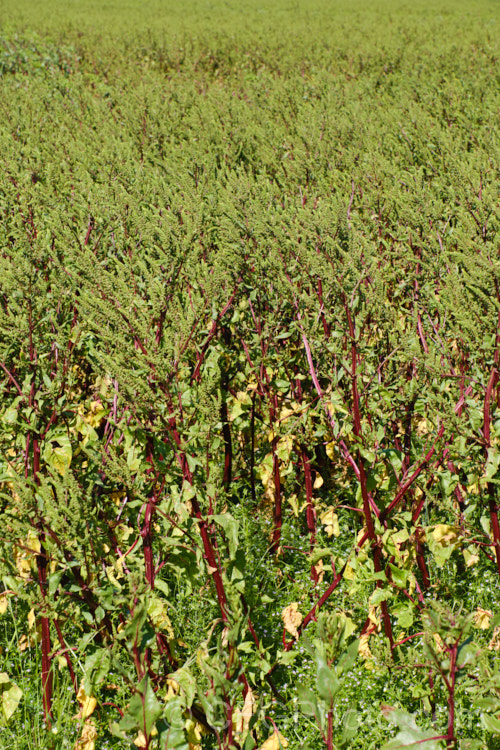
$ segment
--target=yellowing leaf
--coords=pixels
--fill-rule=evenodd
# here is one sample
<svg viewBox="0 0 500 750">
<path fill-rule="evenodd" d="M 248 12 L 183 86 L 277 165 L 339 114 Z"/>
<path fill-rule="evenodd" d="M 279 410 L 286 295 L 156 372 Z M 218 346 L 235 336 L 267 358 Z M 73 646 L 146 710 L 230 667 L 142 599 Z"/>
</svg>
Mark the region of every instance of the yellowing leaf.
<svg viewBox="0 0 500 750">
<path fill-rule="evenodd" d="M 166 703 L 167 702 L 179 694 L 180 686 L 178 682 L 172 678 L 167 678 L 167 692 L 165 696 Z"/>
<path fill-rule="evenodd" d="M 133 743 L 136 747 L 143 748 L 147 746 L 147 743 L 146 738 L 143 732 L 139 730 L 139 732 Z"/>
<path fill-rule="evenodd" d="M 497 651 L 500 651 L 500 626 L 496 627 L 493 633 L 493 637 L 488 645 L 489 649 Z"/>
<path fill-rule="evenodd" d="M 422 417 L 418 421 L 416 428 L 416 432 L 419 437 L 425 437 L 429 432 L 429 428 L 426 419 Z"/>
<path fill-rule="evenodd" d="M 294 602 L 282 610 L 282 619 L 284 624 L 285 630 L 295 638 L 299 638 L 298 628 L 302 622 L 303 616 L 298 610 L 298 602 Z"/>
<path fill-rule="evenodd" d="M 446 524 L 437 524 L 434 528 L 432 534 L 435 541 L 442 546 L 454 545 L 460 538 L 460 530 L 456 527 Z"/>
<path fill-rule="evenodd" d="M 438 633 L 434 633 L 433 635 L 435 643 L 435 648 L 437 653 L 443 653 L 445 649 L 445 645 L 443 640 L 439 634 Z"/>
<path fill-rule="evenodd" d="M 274 500 L 275 490 L 273 472 L 273 458 L 272 453 L 268 453 L 260 464 L 256 467 L 256 471 L 260 478 L 265 490 L 265 498 L 272 504 L 274 504 Z"/>
<path fill-rule="evenodd" d="M 369 641 L 370 635 L 366 633 L 360 637 L 359 644 L 359 654 L 365 662 L 365 666 L 368 670 L 373 668 L 373 656 L 370 649 L 369 645 Z"/>
<path fill-rule="evenodd" d="M 325 526 L 325 530 L 328 536 L 333 536 L 338 537 L 340 534 L 340 530 L 338 518 L 334 508 L 330 506 L 320 517 L 321 523 Z"/>
<path fill-rule="evenodd" d="M 90 403 L 90 408 L 88 412 L 82 416 L 83 420 L 87 423 L 93 428 L 98 428 L 105 416 L 107 411 L 102 405 L 100 401 L 95 400 Z"/>
<path fill-rule="evenodd" d="M 30 562 L 24 555 L 21 554 L 15 557 L 16 566 L 18 570 L 20 577 L 25 580 L 30 578 L 31 566 Z"/>
<path fill-rule="evenodd" d="M 324 482 L 323 477 L 319 474 L 317 474 L 313 486 L 314 489 L 319 489 L 323 486 Z"/>
<path fill-rule="evenodd" d="M 148 606 L 148 614 L 154 626 L 157 630 L 165 632 L 170 640 L 174 640 L 174 633 L 171 622 L 166 612 L 166 607 L 164 601 L 152 594 Z"/>
<path fill-rule="evenodd" d="M 2 592 L 0 595 L 0 614 L 4 614 L 7 610 L 8 606 L 8 603 L 7 592 Z"/>
<path fill-rule="evenodd" d="M 35 615 L 34 608 L 32 608 L 29 612 L 27 616 L 28 624 L 29 629 L 32 629 L 34 627 L 36 618 Z"/>
<path fill-rule="evenodd" d="M 34 564 L 36 555 L 40 553 L 40 542 L 37 536 L 33 531 L 29 531 L 25 541 L 19 545 L 13 545 L 13 557 L 20 576 L 20 577 L 25 580 L 30 579 L 32 563 Z"/>
<path fill-rule="evenodd" d="M 288 746 L 288 741 L 279 731 L 274 731 L 272 735 L 263 743 L 259 750 L 281 750 L 282 747 L 285 750 Z"/>
<path fill-rule="evenodd" d="M 4 723 L 8 722 L 15 711 L 22 697 L 23 693 L 21 689 L 16 684 L 12 682 L 7 673 L 2 672 L 0 675 L 0 688 L 1 710 L 2 718 Z"/>
<path fill-rule="evenodd" d="M 246 392 L 241 391 L 237 393 L 237 394 L 228 416 L 228 420 L 232 422 L 239 417 L 244 413 L 244 408 L 252 405 L 251 396 Z"/>
<path fill-rule="evenodd" d="M 375 630 L 380 633 L 381 628 L 381 624 L 376 612 L 377 607 L 373 605 L 370 605 L 369 610 L 368 618 L 372 625 L 371 632 Z"/>
<path fill-rule="evenodd" d="M 488 610 L 482 608 L 478 608 L 474 614 L 474 623 L 477 628 L 485 630 L 489 628 L 492 616 L 492 612 Z"/>
<path fill-rule="evenodd" d="M 460 528 L 458 527 L 446 524 L 437 524 L 437 525 L 426 528 L 426 540 L 434 557 L 434 559 L 438 567 L 442 567 L 449 559 L 454 551 L 459 547 L 463 539 Z"/>
<path fill-rule="evenodd" d="M 289 463 L 291 454 L 293 449 L 293 435 L 285 435 L 280 438 L 277 444 L 276 448 L 276 452 L 280 461 L 282 461 L 286 465 Z"/>
<path fill-rule="evenodd" d="M 23 634 L 19 640 L 17 645 L 20 652 L 24 652 L 28 648 L 34 647 L 36 644 L 36 635 L 34 634 L 27 635 Z"/>
<path fill-rule="evenodd" d="M 323 559 L 320 559 L 316 565 L 314 567 L 315 572 L 316 572 L 318 583 L 322 583 L 324 578 L 324 564 Z"/>
<path fill-rule="evenodd" d="M 334 461 L 336 452 L 336 445 L 335 441 L 330 441 L 332 442 L 327 443 L 325 447 L 326 452 L 331 461 Z"/>
<path fill-rule="evenodd" d="M 233 728 L 235 733 L 240 736 L 248 734 L 249 727 L 249 723 L 255 710 L 256 702 L 255 696 L 250 688 L 248 688 L 245 698 L 243 708 L 236 708 L 233 714 Z"/>
<path fill-rule="evenodd" d="M 120 582 L 119 584 L 118 578 L 123 577 L 123 572 L 122 567 L 119 563 L 117 566 L 118 573 L 115 576 L 115 570 L 114 565 L 106 566 L 106 574 L 108 579 L 116 588 L 120 590 L 122 588 Z"/>
<path fill-rule="evenodd" d="M 127 541 L 132 534 L 134 534 L 134 528 L 130 526 L 125 525 L 121 525 L 117 527 L 117 534 L 120 541 Z"/>
<path fill-rule="evenodd" d="M 201 750 L 201 742 L 202 736 L 205 732 L 203 725 L 189 717 L 185 723 L 184 727 L 190 750 Z"/>
<path fill-rule="evenodd" d="M 75 718 L 81 719 L 85 719 L 89 717 L 94 711 L 97 705 L 97 700 L 92 696 L 87 696 L 84 689 L 82 684 L 79 689 L 77 695 L 77 700 L 80 705 L 80 709 Z"/>
<path fill-rule="evenodd" d="M 95 750 L 95 741 L 97 737 L 97 731 L 94 722 L 90 719 L 85 722 L 83 727 L 82 732 L 74 747 L 74 750 Z"/>
<path fill-rule="evenodd" d="M 471 567 L 476 564 L 479 560 L 479 555 L 477 552 L 466 549 L 462 551 L 463 553 L 466 565 L 467 568 Z"/>
<path fill-rule="evenodd" d="M 122 490 L 118 491 L 114 491 L 109 494 L 109 498 L 113 501 L 116 506 L 120 506 L 126 496 L 126 491 Z"/>
<path fill-rule="evenodd" d="M 347 564 L 344 571 L 344 578 L 348 580 L 354 581 L 356 576 L 353 568 L 350 563 L 347 563 Z"/>
</svg>

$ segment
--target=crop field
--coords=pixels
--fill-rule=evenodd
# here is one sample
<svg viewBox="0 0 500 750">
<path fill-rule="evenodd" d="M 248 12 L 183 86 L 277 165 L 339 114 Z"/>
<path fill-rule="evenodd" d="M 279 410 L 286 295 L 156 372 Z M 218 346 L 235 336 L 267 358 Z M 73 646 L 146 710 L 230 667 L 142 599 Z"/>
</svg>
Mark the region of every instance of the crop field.
<svg viewBox="0 0 500 750">
<path fill-rule="evenodd" d="M 491 1 L 229 0 L 109 0 L 3 0 L 0 14 L 0 750 L 348 750 L 499 750 L 500 743 L 500 3 Z"/>
</svg>

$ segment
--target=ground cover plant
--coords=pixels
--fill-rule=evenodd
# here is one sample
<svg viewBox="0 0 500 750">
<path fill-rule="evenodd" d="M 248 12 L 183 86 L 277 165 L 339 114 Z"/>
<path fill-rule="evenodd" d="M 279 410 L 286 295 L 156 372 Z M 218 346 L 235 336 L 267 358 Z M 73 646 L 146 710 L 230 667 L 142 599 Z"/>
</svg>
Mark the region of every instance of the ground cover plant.
<svg viewBox="0 0 500 750">
<path fill-rule="evenodd" d="M 97 4 L 5 0 L 0 11 L 0 383 L 0 748 L 107 748 L 277 750 L 281 748 L 474 749 L 500 747 L 500 539 L 498 489 L 500 479 L 499 14 L 496 2 L 338 3 L 220 2 Z"/>
</svg>

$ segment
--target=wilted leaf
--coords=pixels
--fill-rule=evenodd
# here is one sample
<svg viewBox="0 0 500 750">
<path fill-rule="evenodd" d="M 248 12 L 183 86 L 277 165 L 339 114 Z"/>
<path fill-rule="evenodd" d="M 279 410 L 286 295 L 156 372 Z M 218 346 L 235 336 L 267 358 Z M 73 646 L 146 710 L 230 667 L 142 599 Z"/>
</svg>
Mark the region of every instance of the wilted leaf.
<svg viewBox="0 0 500 750">
<path fill-rule="evenodd" d="M 461 530 L 457 527 L 446 524 L 437 524 L 432 528 L 432 532 L 429 534 L 427 529 L 426 537 L 437 564 L 440 568 L 449 559 L 452 553 L 459 545 L 461 541 Z"/>
<path fill-rule="evenodd" d="M 157 631 L 164 632 L 170 640 L 174 640 L 174 633 L 171 622 L 166 612 L 166 602 L 152 593 L 151 592 L 148 604 L 148 615 L 153 625 Z"/>
<path fill-rule="evenodd" d="M 477 608 L 474 614 L 474 623 L 477 628 L 485 630 L 489 628 L 492 616 L 492 612 L 490 610 L 486 610 L 482 608 Z"/>
<path fill-rule="evenodd" d="M 488 645 L 489 649 L 493 650 L 500 651 L 500 627 L 496 627 L 493 633 L 493 635 Z"/>
<path fill-rule="evenodd" d="M 248 688 L 245 698 L 243 708 L 236 708 L 233 714 L 233 725 L 235 733 L 239 735 L 245 735 L 248 731 L 249 727 L 249 723 L 255 710 L 256 702 L 255 696 L 250 688 Z"/>
<path fill-rule="evenodd" d="M 325 447 L 326 452 L 331 461 L 335 461 L 336 451 L 336 445 L 335 441 L 330 441 L 332 442 L 327 443 Z"/>
<path fill-rule="evenodd" d="M 294 602 L 282 610 L 282 619 L 284 624 L 285 630 L 295 638 L 299 638 L 298 628 L 302 622 L 303 616 L 298 610 L 298 602 Z"/>
<path fill-rule="evenodd" d="M 147 746 L 147 741 L 145 736 L 141 729 L 134 741 L 134 745 L 140 748 L 143 748 Z"/>
<path fill-rule="evenodd" d="M 274 731 L 272 735 L 263 743 L 259 750 L 281 750 L 282 747 L 285 750 L 288 746 L 288 741 L 279 731 Z"/>
<path fill-rule="evenodd" d="M 80 719 L 85 719 L 89 717 L 94 711 L 97 705 L 97 701 L 95 697 L 86 694 L 84 687 L 81 685 L 78 691 L 77 696 L 77 700 L 80 706 L 80 711 L 76 714 L 75 718 Z"/>
<path fill-rule="evenodd" d="M 7 592 L 4 592 L 0 594 L 0 614 L 4 614 L 7 610 L 8 606 L 8 603 Z"/>
<path fill-rule="evenodd" d="M 74 747 L 74 750 L 95 750 L 95 742 L 97 738 L 97 730 L 94 722 L 89 718 L 84 724 L 81 734 Z"/>
<path fill-rule="evenodd" d="M 479 562 L 479 554 L 475 551 L 471 551 L 468 549 L 464 549 L 463 552 L 465 562 L 467 568 L 471 567 Z"/>
<path fill-rule="evenodd" d="M 324 482 L 323 477 L 319 474 L 317 474 L 313 486 L 314 489 L 319 489 L 323 486 Z"/>
<path fill-rule="evenodd" d="M 32 608 L 29 612 L 27 616 L 28 625 L 29 629 L 32 629 L 35 624 L 36 617 L 35 616 L 34 608 Z"/>
<path fill-rule="evenodd" d="M 313 566 L 316 574 L 318 583 L 322 583 L 324 578 L 324 563 L 322 559 L 320 559 L 317 564 Z"/>
<path fill-rule="evenodd" d="M 28 648 L 35 646 L 36 642 L 36 634 L 31 634 L 29 635 L 23 634 L 19 640 L 17 646 L 18 644 L 18 650 L 22 653 Z"/>
<path fill-rule="evenodd" d="M 358 652 L 361 658 L 365 660 L 365 668 L 371 669 L 373 665 L 373 656 L 369 647 L 369 634 L 365 634 L 360 637 L 359 642 L 359 647 Z"/>
<path fill-rule="evenodd" d="M 184 726 L 186 736 L 189 746 L 189 750 L 201 750 L 201 745 L 202 735 L 206 732 L 202 724 L 192 718 L 188 718 Z"/>
<path fill-rule="evenodd" d="M 326 510 L 320 517 L 321 523 L 325 526 L 325 530 L 328 536 L 333 536 L 338 537 L 340 534 L 340 529 L 339 525 L 338 516 L 335 511 L 336 510 L 332 507 Z"/>
</svg>

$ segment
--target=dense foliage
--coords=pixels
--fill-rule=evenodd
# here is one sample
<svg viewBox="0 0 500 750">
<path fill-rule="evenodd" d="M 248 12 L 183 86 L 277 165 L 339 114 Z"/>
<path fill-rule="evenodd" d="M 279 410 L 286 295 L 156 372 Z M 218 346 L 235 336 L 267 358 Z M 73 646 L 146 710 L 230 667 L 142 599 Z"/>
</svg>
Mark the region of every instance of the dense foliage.
<svg viewBox="0 0 500 750">
<path fill-rule="evenodd" d="M 2 532 L 0 542 L 0 742 L 3 747 L 270 750 L 302 748 L 491 748 L 500 746 L 499 485 L 500 480 L 499 21 L 497 3 L 307 3 L 183 4 L 156 2 L 95 6 L 90 3 L 7 1 L 0 12 L 0 369 L 0 463 Z"/>
</svg>

